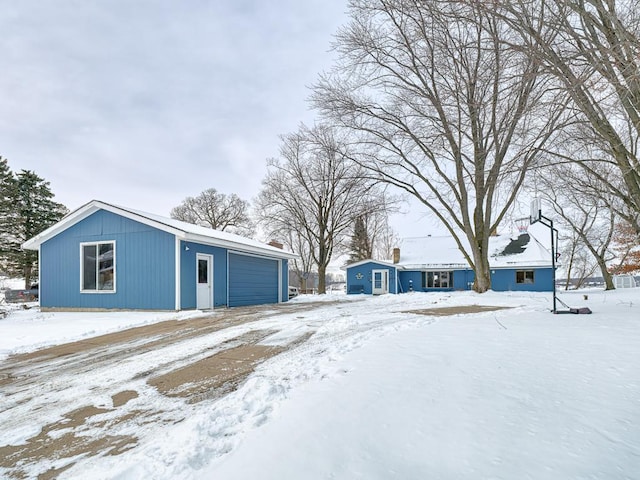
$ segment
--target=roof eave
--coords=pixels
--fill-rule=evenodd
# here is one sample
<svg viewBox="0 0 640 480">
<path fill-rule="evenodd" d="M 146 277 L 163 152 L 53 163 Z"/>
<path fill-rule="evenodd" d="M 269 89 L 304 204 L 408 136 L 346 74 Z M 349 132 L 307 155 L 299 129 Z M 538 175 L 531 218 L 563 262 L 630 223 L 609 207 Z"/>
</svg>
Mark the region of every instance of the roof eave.
<svg viewBox="0 0 640 480">
<path fill-rule="evenodd" d="M 198 234 L 186 233 L 182 239 L 190 242 L 220 247 L 233 250 L 256 254 L 257 255 L 267 256 L 285 259 L 296 259 L 301 258 L 297 254 L 283 250 L 273 248 L 265 248 L 221 239 L 217 239 Z"/>
<path fill-rule="evenodd" d="M 340 269 L 345 271 L 349 268 L 355 267 L 368 263 L 375 263 L 383 265 L 388 267 L 399 268 L 399 265 L 385 261 L 370 259 L 366 259 L 360 261 L 345 265 L 340 267 Z"/>
</svg>

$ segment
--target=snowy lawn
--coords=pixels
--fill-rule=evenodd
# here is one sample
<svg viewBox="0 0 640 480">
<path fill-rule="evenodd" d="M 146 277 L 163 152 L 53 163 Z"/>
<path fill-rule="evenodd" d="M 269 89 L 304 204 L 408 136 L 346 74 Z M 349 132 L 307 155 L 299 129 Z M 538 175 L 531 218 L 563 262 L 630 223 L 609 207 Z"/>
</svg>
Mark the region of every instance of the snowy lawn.
<svg viewBox="0 0 640 480">
<path fill-rule="evenodd" d="M 490 292 L 482 295 L 465 292 L 376 296 L 326 296 L 325 300 L 342 300 L 299 315 L 283 315 L 266 319 L 264 327 L 280 330 L 262 343 L 276 344 L 290 333 L 311 328 L 315 333 L 305 344 L 264 362 L 239 389 L 221 398 L 192 405 L 173 403 L 174 407 L 184 409 L 185 421 L 146 427 L 137 447 L 120 455 L 82 459 L 59 478 L 186 479 L 535 479 L 640 479 L 640 289 L 609 292 L 590 290 L 560 295 L 571 306 L 590 306 L 594 315 L 554 315 L 549 312 L 550 294 Z M 34 320 L 22 313 L 0 321 L 0 352 L 26 351 L 42 342 L 27 336 Z M 409 310 L 475 304 L 514 307 L 506 310 L 442 317 L 413 314 Z M 48 318 L 65 325 L 78 318 L 62 314 L 46 317 L 40 317 L 39 329 L 47 329 Z M 302 296 L 293 303 L 319 299 Z M 84 336 L 96 331 L 95 326 L 85 328 Z"/>
</svg>

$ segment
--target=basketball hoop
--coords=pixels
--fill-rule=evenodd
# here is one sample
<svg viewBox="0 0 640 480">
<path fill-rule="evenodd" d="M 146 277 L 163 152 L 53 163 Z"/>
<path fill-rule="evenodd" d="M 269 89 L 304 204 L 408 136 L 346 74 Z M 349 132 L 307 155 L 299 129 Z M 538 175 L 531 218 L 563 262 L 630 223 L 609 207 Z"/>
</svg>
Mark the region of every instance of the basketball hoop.
<svg viewBox="0 0 640 480">
<path fill-rule="evenodd" d="M 527 233 L 529 224 L 530 224 L 530 218 L 528 217 L 524 217 L 515 220 L 515 224 L 518 230 L 519 234 L 523 234 Z"/>
</svg>

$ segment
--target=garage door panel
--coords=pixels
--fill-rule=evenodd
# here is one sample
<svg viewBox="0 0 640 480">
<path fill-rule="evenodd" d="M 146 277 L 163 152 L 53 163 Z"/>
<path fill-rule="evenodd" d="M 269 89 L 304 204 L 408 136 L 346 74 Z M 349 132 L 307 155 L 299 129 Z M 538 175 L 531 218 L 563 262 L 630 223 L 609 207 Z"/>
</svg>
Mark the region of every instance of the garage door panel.
<svg viewBox="0 0 640 480">
<path fill-rule="evenodd" d="M 238 254 L 229 254 L 229 307 L 273 303 L 278 303 L 279 284 L 278 265 L 277 260 Z"/>
</svg>

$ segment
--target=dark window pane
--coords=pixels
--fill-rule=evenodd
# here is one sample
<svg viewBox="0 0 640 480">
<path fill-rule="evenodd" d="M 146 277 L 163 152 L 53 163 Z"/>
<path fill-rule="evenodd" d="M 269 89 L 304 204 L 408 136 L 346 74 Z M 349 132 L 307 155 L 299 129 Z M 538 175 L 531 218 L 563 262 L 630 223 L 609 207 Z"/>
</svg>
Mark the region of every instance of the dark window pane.
<svg viewBox="0 0 640 480">
<path fill-rule="evenodd" d="M 534 282 L 534 272 L 535 271 L 532 270 L 528 271 L 516 271 L 516 283 L 519 284 L 533 284 Z"/>
<path fill-rule="evenodd" d="M 198 262 L 198 283 L 201 284 L 207 284 L 208 282 L 208 262 L 207 260 L 199 259 Z"/>
<path fill-rule="evenodd" d="M 99 284 L 98 288 L 101 290 L 114 290 L 114 245 L 111 243 L 99 245 L 99 255 L 98 259 L 99 273 Z"/>
<path fill-rule="evenodd" d="M 96 290 L 96 257 L 97 249 L 95 245 L 87 245 L 82 248 L 83 273 L 82 286 L 83 290 Z"/>
</svg>

